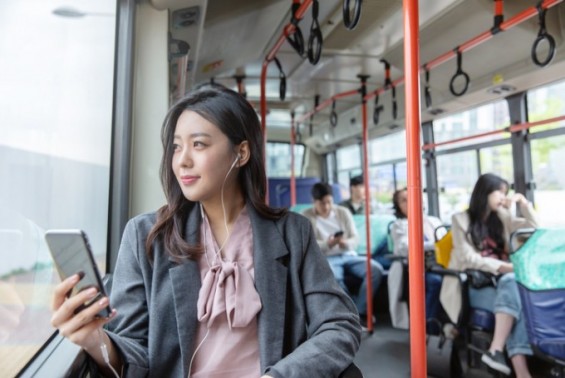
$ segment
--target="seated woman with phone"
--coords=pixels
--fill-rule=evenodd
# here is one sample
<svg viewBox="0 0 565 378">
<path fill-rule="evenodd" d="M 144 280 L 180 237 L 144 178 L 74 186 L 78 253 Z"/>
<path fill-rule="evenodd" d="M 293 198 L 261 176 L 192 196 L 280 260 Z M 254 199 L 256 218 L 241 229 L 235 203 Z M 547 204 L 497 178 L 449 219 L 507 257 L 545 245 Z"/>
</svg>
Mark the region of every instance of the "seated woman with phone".
<svg viewBox="0 0 565 378">
<path fill-rule="evenodd" d="M 88 308 L 76 313 L 78 307 L 97 295 L 96 291 L 85 290 L 69 298 L 65 295 L 80 281 L 79 275 L 73 275 L 57 286 L 54 294 L 52 324 L 65 337 L 85 350 L 97 367 L 106 375 L 133 377 L 151 376 L 192 377 L 336 377 L 351 364 L 359 346 L 361 330 L 355 305 L 335 281 L 325 256 L 321 253 L 309 221 L 297 214 L 265 205 L 266 178 L 261 127 L 255 111 L 244 97 L 226 88 L 213 86 L 190 93 L 173 106 L 165 118 L 161 135 L 164 151 L 161 166 L 161 179 L 168 203 L 155 212 L 137 216 L 128 222 L 123 236 L 113 280 L 111 298 L 102 298 Z M 110 303 L 115 309 L 108 318 L 97 317 L 98 312 Z"/>
</svg>

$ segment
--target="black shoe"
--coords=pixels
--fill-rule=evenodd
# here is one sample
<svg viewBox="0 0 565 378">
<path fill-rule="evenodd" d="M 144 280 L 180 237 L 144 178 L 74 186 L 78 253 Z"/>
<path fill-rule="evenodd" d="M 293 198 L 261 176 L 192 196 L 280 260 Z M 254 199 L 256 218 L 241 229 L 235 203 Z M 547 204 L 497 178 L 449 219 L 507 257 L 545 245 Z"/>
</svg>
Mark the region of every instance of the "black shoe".
<svg viewBox="0 0 565 378">
<path fill-rule="evenodd" d="M 506 360 L 504 354 L 500 351 L 496 351 L 492 352 L 488 351 L 481 356 L 481 361 L 491 368 L 502 373 L 506 375 L 510 375 L 511 371 L 510 367 L 506 364 Z"/>
</svg>

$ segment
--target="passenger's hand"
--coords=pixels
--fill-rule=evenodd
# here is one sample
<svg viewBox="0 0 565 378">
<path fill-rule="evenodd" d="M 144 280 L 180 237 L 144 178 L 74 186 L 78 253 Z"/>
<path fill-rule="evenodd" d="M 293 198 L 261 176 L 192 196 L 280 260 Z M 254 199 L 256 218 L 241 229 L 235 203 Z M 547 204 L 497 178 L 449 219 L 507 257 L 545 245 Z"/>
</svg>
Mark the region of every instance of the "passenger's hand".
<svg viewBox="0 0 565 378">
<path fill-rule="evenodd" d="M 341 236 L 335 237 L 334 235 L 330 235 L 330 236 L 328 239 L 328 246 L 329 248 L 333 248 L 336 245 L 340 243 L 340 241 L 342 238 Z"/>
<path fill-rule="evenodd" d="M 505 201 L 504 206 L 508 209 L 515 203 L 517 203 L 523 205 L 527 205 L 528 201 L 524 195 L 520 193 L 516 193 L 511 196 L 507 197 Z"/>
<path fill-rule="evenodd" d="M 514 271 L 512 263 L 504 263 L 498 268 L 498 272 L 501 274 L 510 273 Z"/>
<path fill-rule="evenodd" d="M 51 320 L 52 326 L 58 329 L 61 335 L 67 338 L 72 342 L 87 350 L 91 350 L 100 346 L 100 334 L 99 329 L 112 318 L 117 314 L 114 309 L 109 318 L 100 318 L 96 315 L 107 306 L 109 301 L 107 297 L 102 298 L 92 305 L 77 312 L 78 308 L 96 296 L 99 292 L 94 288 L 84 290 L 69 298 L 68 294 L 76 284 L 81 280 L 78 274 L 77 274 L 66 279 L 56 286 L 52 301 L 52 308 L 53 312 Z"/>
</svg>

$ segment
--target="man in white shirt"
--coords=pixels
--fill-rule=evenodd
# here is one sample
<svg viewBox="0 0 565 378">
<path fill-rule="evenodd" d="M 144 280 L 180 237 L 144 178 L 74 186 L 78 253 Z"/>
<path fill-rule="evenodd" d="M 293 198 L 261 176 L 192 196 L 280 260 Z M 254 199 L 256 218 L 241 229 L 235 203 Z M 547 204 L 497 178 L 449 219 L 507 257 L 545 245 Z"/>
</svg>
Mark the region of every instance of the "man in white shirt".
<svg viewBox="0 0 565 378">
<path fill-rule="evenodd" d="M 345 291 L 351 294 L 350 290 L 346 287 L 344 280 L 345 275 L 353 276 L 362 282 L 357 295 L 352 297 L 356 304 L 362 321 L 366 319 L 367 307 L 366 293 L 367 287 L 367 271 L 366 258 L 357 254 L 355 250 L 358 242 L 358 237 L 352 216 L 347 208 L 334 204 L 331 185 L 324 183 L 318 183 L 313 186 L 311 193 L 314 203 L 313 208 L 306 209 L 303 213 L 312 223 L 318 244 L 321 250 L 326 256 L 336 279 Z M 384 269 L 375 261 L 371 259 L 371 276 L 373 295 L 375 295 L 382 279 Z"/>
</svg>

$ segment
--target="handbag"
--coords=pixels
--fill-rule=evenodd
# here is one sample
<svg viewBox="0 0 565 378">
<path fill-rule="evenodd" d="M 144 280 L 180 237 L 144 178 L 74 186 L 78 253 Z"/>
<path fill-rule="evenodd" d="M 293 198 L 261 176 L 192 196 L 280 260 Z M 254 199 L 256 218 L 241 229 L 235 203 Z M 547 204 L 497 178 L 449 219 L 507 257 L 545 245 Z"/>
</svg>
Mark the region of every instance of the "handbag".
<svg viewBox="0 0 565 378">
<path fill-rule="evenodd" d="M 491 273 L 480 270 L 472 269 L 467 269 L 465 272 L 467 275 L 469 283 L 472 287 L 476 289 L 480 289 L 491 286 L 496 288 L 497 284 L 497 276 Z"/>
<path fill-rule="evenodd" d="M 442 324 L 438 319 L 432 318 L 427 320 L 428 323 L 431 322 L 438 324 L 439 333 L 427 335 L 426 343 L 427 361 L 427 374 L 434 377 L 443 378 L 460 377 L 462 373 L 462 370 L 457 351 L 453 339 L 446 338 L 442 331 L 443 329 Z"/>
</svg>

